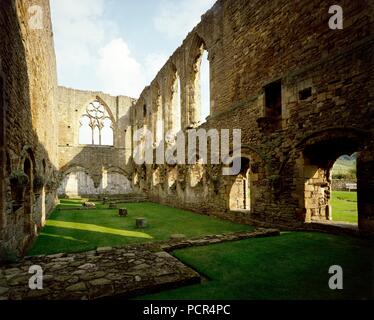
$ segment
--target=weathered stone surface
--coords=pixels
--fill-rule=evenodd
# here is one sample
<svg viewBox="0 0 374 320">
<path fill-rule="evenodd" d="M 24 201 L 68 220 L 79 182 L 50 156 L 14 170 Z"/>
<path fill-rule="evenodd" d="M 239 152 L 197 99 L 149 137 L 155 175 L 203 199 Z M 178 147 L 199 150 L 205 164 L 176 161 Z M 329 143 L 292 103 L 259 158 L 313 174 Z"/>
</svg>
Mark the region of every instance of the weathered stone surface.
<svg viewBox="0 0 374 320">
<path fill-rule="evenodd" d="M 87 208 L 96 208 L 96 204 L 92 202 L 86 202 L 82 204 L 84 205 L 83 206 Z"/>
<path fill-rule="evenodd" d="M 91 263 L 87 263 L 78 267 L 79 269 L 90 270 L 95 269 L 96 267 L 96 265 Z"/>
<path fill-rule="evenodd" d="M 101 286 L 110 285 L 112 282 L 110 280 L 103 278 L 99 278 L 101 279 L 96 279 L 92 281 L 88 282 L 91 284 L 89 285 L 96 286 Z"/>
<path fill-rule="evenodd" d="M 0 297 L 13 300 L 30 299 L 70 299 L 74 300 L 89 299 L 96 299 L 111 296 L 130 296 L 141 290 L 152 290 L 155 283 L 172 287 L 180 283 L 195 283 L 201 280 L 199 275 L 194 271 L 180 263 L 177 259 L 167 254 L 163 257 L 148 250 L 146 246 L 139 245 L 122 248 L 105 248 L 97 251 L 95 265 L 86 261 L 89 257 L 86 253 L 68 254 L 66 259 L 60 262 L 62 268 L 55 272 L 49 267 L 55 265 L 55 256 L 34 257 L 25 259 L 25 271 L 12 268 L 0 267 L 0 273 L 13 274 L 13 278 L 6 280 L 0 291 Z M 28 270 L 28 265 L 40 265 L 44 270 L 48 270 L 47 279 L 43 284 L 43 289 L 36 292 L 26 289 L 29 277 Z M 80 262 L 77 267 L 75 262 Z"/>
<path fill-rule="evenodd" d="M 172 234 L 170 237 L 171 240 L 174 241 L 179 241 L 187 239 L 185 238 L 187 237 L 183 234 Z"/>
<path fill-rule="evenodd" d="M 97 248 L 96 252 L 97 250 L 97 253 L 99 253 L 113 250 L 113 248 L 111 247 L 101 247 Z"/>
<path fill-rule="evenodd" d="M 1 287 L 0 288 L 0 296 L 1 296 L 9 291 L 9 288 Z"/>
<path fill-rule="evenodd" d="M 292 1 L 277 0 L 264 7 L 262 0 L 244 1 L 217 1 L 158 72 L 156 77 L 137 99 L 58 87 L 50 9 L 48 0 L 39 0 L 37 5 L 42 8 L 43 28 L 37 31 L 29 26 L 29 9 L 35 1 L 23 0 L 14 5 L 14 1 L 2 1 L 0 12 L 0 260 L 14 261 L 25 253 L 56 203 L 56 194 L 74 196 L 80 195 L 112 198 L 115 194 L 120 201 L 139 201 L 143 198 L 243 223 L 295 229 L 322 227 L 313 223 L 329 221 L 331 217 L 331 181 L 329 173 L 336 156 L 358 152 L 357 171 L 359 191 L 358 204 L 360 232 L 374 232 L 374 206 L 371 196 L 374 192 L 373 107 L 373 17 L 371 1 L 344 1 L 344 11 L 350 13 L 343 33 L 332 30 L 327 26 L 328 8 L 321 1 L 313 0 L 301 5 Z M 178 129 L 185 133 L 188 128 L 241 130 L 241 172 L 233 176 L 222 175 L 222 165 L 204 165 L 199 163 L 170 165 L 136 165 L 132 160 L 134 148 L 132 141 L 137 129 L 149 128 L 153 137 L 164 139 L 157 120 L 163 120 L 162 130 Z M 98 102 L 115 127 L 114 146 L 79 146 L 80 116 L 87 114 L 88 103 Z M 208 51 L 210 67 L 210 117 L 201 120 L 200 63 L 204 50 Z M 51 270 L 62 270 L 63 263 L 76 264 L 71 260 L 63 260 L 63 255 L 55 257 L 58 264 L 51 266 Z M 28 176 L 26 185 L 16 185 L 12 172 Z M 77 190 L 75 183 L 68 184 L 69 179 L 86 182 Z M 218 239 L 206 239 L 200 243 L 218 243 Z M 109 187 L 104 189 L 102 181 L 105 177 Z M 180 97 L 180 106 L 176 104 L 175 93 Z M 177 242 L 179 247 L 194 244 Z M 131 194 L 138 194 L 135 198 L 124 197 Z M 165 144 L 176 144 L 170 138 Z M 278 105 L 268 106 L 273 99 Z M 14 275 L 8 274 L 5 279 L 10 280 Z"/>
<path fill-rule="evenodd" d="M 80 282 L 73 285 L 69 286 L 64 290 L 69 291 L 85 291 L 86 289 L 86 284 L 84 282 Z"/>
<path fill-rule="evenodd" d="M 188 35 L 137 100 L 133 113 L 137 127 L 150 129 L 153 138 L 158 135 L 157 119 L 163 119 L 164 132 L 181 128 L 184 133 L 189 129 L 240 129 L 242 141 L 241 150 L 241 172 L 232 176 L 222 175 L 222 165 L 191 164 L 136 166 L 134 189 L 147 194 L 150 200 L 243 223 L 288 228 L 309 228 L 308 223 L 331 220 L 331 187 L 330 170 L 337 156 L 359 152 L 357 176 L 363 187 L 361 193 L 366 195 L 358 198 L 359 226 L 363 232 L 374 232 L 374 206 L 370 198 L 374 191 L 373 165 L 374 161 L 373 119 L 372 114 L 373 98 L 369 93 L 373 85 L 373 15 L 365 20 L 367 13 L 374 11 L 367 1 L 343 2 L 344 11 L 352 12 L 351 21 L 362 21 L 343 28 L 348 34 L 337 34 L 328 27 L 328 7 L 315 0 L 301 6 L 291 1 L 275 1 L 265 6 L 261 0 L 249 1 L 228 1 L 220 0 L 203 16 L 201 21 Z M 201 120 L 201 87 L 196 81 L 201 75 L 201 62 L 204 49 L 209 53 L 210 81 L 210 117 Z M 174 92 L 181 95 L 181 106 L 175 105 Z M 178 144 L 172 137 L 162 141 L 171 146 Z M 272 98 L 277 97 L 277 106 L 268 104 Z M 180 110 L 181 116 L 175 119 L 176 110 Z M 183 89 L 177 93 L 175 82 Z M 276 37 L 273 30 L 278 30 Z"/>
<path fill-rule="evenodd" d="M 89 280 L 101 278 L 105 276 L 106 274 L 106 272 L 102 271 L 98 271 L 96 272 L 91 272 L 80 275 L 80 279 L 85 280 Z"/>
<path fill-rule="evenodd" d="M 55 271 L 50 267 L 55 266 L 56 256 L 27 257 L 22 263 L 22 269 L 10 266 L 0 268 L 0 275 L 9 274 L 10 278 L 4 278 L 0 288 L 0 297 L 13 300 L 28 299 L 94 299 L 111 296 L 130 296 L 141 290 L 145 292 L 159 286 L 166 288 L 181 285 L 195 283 L 200 281 L 200 276 L 168 253 L 164 251 L 159 251 L 161 246 L 164 250 L 171 251 L 186 247 L 206 245 L 255 237 L 278 236 L 280 231 L 273 229 L 265 229 L 261 228 L 253 231 L 232 233 L 221 235 L 212 235 L 199 239 L 184 241 L 171 240 L 158 243 L 138 245 L 131 245 L 121 248 L 106 248 L 95 253 L 95 264 L 86 261 L 93 256 L 86 253 L 68 254 L 59 263 L 61 268 Z M 45 270 L 49 270 L 45 274 L 43 290 L 31 293 L 27 286 L 29 277 L 28 268 L 32 265 L 39 265 Z"/>
<path fill-rule="evenodd" d="M 0 260 L 14 261 L 18 256 L 23 254 L 30 245 L 56 203 L 56 186 L 58 171 L 58 154 L 57 150 L 58 128 L 58 111 L 55 104 L 55 95 L 57 87 L 57 76 L 49 4 L 48 0 L 42 0 L 37 3 L 42 9 L 40 18 L 43 22 L 43 30 L 39 32 L 33 32 L 28 23 L 29 19 L 29 8 L 36 4 L 31 0 L 25 0 L 16 4 L 12 1 L 2 1 L 0 8 L 0 186 Z M 21 171 L 32 178 L 28 179 L 29 197 L 20 192 L 15 193 L 15 185 L 10 183 L 9 174 Z"/>
</svg>

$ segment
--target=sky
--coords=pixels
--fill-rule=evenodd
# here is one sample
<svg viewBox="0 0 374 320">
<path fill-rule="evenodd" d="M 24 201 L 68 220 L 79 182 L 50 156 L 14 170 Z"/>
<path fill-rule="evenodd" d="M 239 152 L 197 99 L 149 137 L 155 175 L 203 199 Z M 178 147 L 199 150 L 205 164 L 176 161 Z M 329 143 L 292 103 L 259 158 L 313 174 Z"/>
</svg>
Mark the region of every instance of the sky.
<svg viewBox="0 0 374 320">
<path fill-rule="evenodd" d="M 59 85 L 82 90 L 102 91 L 114 95 L 123 95 L 138 98 L 141 92 L 155 77 L 157 73 L 176 49 L 181 45 L 183 40 L 187 35 L 200 20 L 202 15 L 214 4 L 215 0 L 65 0 L 51 0 L 52 19 L 56 52 Z M 207 87 L 207 83 L 201 86 Z"/>
</svg>

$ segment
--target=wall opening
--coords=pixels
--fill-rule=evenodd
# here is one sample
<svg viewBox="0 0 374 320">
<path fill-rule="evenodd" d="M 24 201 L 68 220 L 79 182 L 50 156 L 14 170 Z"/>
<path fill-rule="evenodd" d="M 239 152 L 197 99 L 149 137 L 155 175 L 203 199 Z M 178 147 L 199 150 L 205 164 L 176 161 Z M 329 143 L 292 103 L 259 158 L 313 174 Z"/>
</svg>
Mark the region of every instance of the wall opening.
<svg viewBox="0 0 374 320">
<path fill-rule="evenodd" d="M 204 51 L 201 58 L 200 75 L 200 88 L 201 92 L 200 105 L 201 105 L 200 110 L 200 123 L 205 123 L 208 116 L 209 118 L 211 111 L 210 88 L 210 64 L 208 58 L 208 52 L 209 51 L 205 50 Z"/>
<path fill-rule="evenodd" d="M 250 196 L 250 170 L 249 166 L 250 162 L 248 158 L 241 158 L 241 170 L 239 174 L 234 178 L 229 197 L 229 204 L 230 210 L 236 211 L 241 210 L 248 211 L 251 209 Z"/>
<path fill-rule="evenodd" d="M 175 79 L 172 88 L 172 96 L 171 109 L 172 107 L 171 114 L 171 129 L 175 135 L 177 133 L 181 130 L 182 126 L 181 121 L 182 121 L 181 116 L 181 103 L 182 99 L 181 94 L 182 94 L 181 89 L 181 81 L 178 72 L 176 72 L 175 75 Z"/>
<path fill-rule="evenodd" d="M 80 119 L 79 136 L 79 144 L 84 145 L 93 145 L 114 146 L 114 139 L 113 122 L 104 106 L 97 100 L 94 100 L 86 109 L 86 114 L 82 115 Z"/>
<path fill-rule="evenodd" d="M 102 195 L 121 195 L 130 193 L 132 190 L 131 184 L 128 178 L 122 173 L 116 170 L 108 169 L 103 168 L 99 179 L 94 181 L 94 178 L 82 167 L 77 167 L 70 170 L 66 173 L 59 186 L 57 192 L 60 197 L 66 197 L 70 198 L 79 197 L 88 197 Z"/>
<path fill-rule="evenodd" d="M 264 87 L 265 95 L 265 116 L 269 118 L 277 119 L 281 117 L 282 111 L 282 89 L 281 80 L 280 80 L 269 84 Z"/>
<path fill-rule="evenodd" d="M 143 118 L 146 118 L 147 114 L 147 106 L 145 103 L 143 106 Z"/>
<path fill-rule="evenodd" d="M 211 75 L 209 57 L 209 53 L 203 40 L 199 36 L 195 35 L 194 44 L 191 50 L 191 73 L 189 79 L 186 80 L 189 85 L 188 92 L 189 97 L 188 101 L 186 121 L 187 119 L 186 128 L 195 128 L 206 122 L 211 113 L 211 94 L 210 90 L 211 80 Z"/>
<path fill-rule="evenodd" d="M 157 84 L 153 93 L 153 104 L 152 108 L 153 110 L 152 114 L 153 124 L 153 141 L 155 146 L 158 146 L 163 139 L 164 132 L 163 131 L 164 126 L 163 125 L 162 101 L 162 99 L 159 86 Z"/>
<path fill-rule="evenodd" d="M 342 138 L 325 141 L 319 142 L 309 146 L 304 151 L 304 173 L 305 189 L 304 191 L 306 222 L 321 221 L 340 221 L 353 223 L 357 223 L 358 218 L 357 207 L 357 195 L 353 193 L 349 195 L 345 190 L 341 191 L 335 190 L 333 186 L 338 182 L 333 179 L 338 177 L 337 170 L 345 157 L 344 155 L 350 155 L 353 164 L 352 173 L 355 166 L 354 158 L 358 149 L 356 142 L 347 140 Z M 343 186 L 345 189 L 345 183 L 343 182 Z M 349 221 L 347 221 L 347 217 L 350 217 Z"/>
<path fill-rule="evenodd" d="M 333 221 L 339 221 L 353 223 L 358 223 L 357 191 L 357 157 L 358 153 L 354 153 L 350 155 L 346 154 L 338 158 L 332 168 L 332 184 L 331 188 L 332 192 L 331 198 L 332 218 Z"/>
<path fill-rule="evenodd" d="M 302 100 L 306 100 L 312 96 L 312 88 L 310 87 L 299 91 L 299 100 L 304 101 Z"/>
</svg>

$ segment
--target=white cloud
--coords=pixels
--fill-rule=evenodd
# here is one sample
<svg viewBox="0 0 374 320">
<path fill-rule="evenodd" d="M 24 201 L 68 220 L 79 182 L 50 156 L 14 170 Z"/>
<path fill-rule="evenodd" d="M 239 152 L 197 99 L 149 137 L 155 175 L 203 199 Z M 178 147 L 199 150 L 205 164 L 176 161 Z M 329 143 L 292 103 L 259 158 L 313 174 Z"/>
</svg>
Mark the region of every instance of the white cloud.
<svg viewBox="0 0 374 320">
<path fill-rule="evenodd" d="M 127 41 L 119 35 L 120 26 L 111 19 L 105 10 L 109 0 L 51 0 L 52 18 L 56 53 L 59 84 L 79 89 L 101 91 L 114 95 L 127 95 L 137 98 L 145 86 L 153 80 L 157 73 L 167 61 L 168 57 L 162 50 L 150 53 L 141 61 L 131 54 Z M 157 16 L 153 21 L 154 27 L 160 32 L 171 38 L 181 41 L 187 34 L 199 21 L 202 14 L 214 4 L 215 0 L 161 0 Z"/>
<path fill-rule="evenodd" d="M 98 47 L 103 45 L 106 36 L 112 34 L 115 36 L 117 32 L 115 24 L 110 21 L 103 19 L 105 4 L 105 0 L 63 0 L 51 0 L 53 24 L 55 38 L 56 52 L 59 71 L 64 75 L 70 72 L 75 73 L 77 69 L 83 66 L 92 64 Z"/>
<path fill-rule="evenodd" d="M 168 56 L 164 53 L 159 53 L 161 52 L 157 53 L 152 53 L 147 55 L 145 59 L 144 66 L 147 83 L 149 83 L 155 78 L 157 74 L 163 66 L 164 66 L 168 59 Z"/>
<path fill-rule="evenodd" d="M 106 0 L 51 0 L 52 9 L 59 80 L 61 84 L 79 89 L 103 91 L 113 95 L 128 95 L 137 98 L 145 85 L 145 80 L 142 74 L 142 66 L 132 57 L 127 44 L 118 34 L 118 26 L 113 22 L 105 19 L 105 6 Z"/>
<path fill-rule="evenodd" d="M 159 12 L 153 20 L 154 25 L 157 30 L 171 39 L 183 40 L 190 31 L 200 22 L 201 16 L 203 14 L 212 7 L 216 0 L 162 0 L 159 8 Z"/>
<path fill-rule="evenodd" d="M 99 50 L 99 61 L 97 67 L 97 81 L 104 92 L 108 92 L 114 95 L 125 95 L 137 98 L 140 94 L 144 86 L 145 81 L 142 67 L 131 54 L 127 44 L 121 37 L 113 40 L 104 47 Z"/>
</svg>

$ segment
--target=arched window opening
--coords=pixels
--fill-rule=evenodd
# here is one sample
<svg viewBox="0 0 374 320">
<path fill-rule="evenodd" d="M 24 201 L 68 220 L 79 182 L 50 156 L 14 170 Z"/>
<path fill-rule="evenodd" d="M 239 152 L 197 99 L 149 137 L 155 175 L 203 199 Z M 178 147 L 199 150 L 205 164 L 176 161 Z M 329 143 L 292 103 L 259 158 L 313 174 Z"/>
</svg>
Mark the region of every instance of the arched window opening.
<svg viewBox="0 0 374 320">
<path fill-rule="evenodd" d="M 112 146 L 114 143 L 113 138 L 113 134 L 112 121 L 109 119 L 111 118 L 105 118 L 103 121 L 103 126 L 101 132 L 101 144 L 104 145 Z"/>
<path fill-rule="evenodd" d="M 85 114 L 80 118 L 79 139 L 79 144 L 86 145 L 102 145 L 113 146 L 114 142 L 114 138 L 113 125 L 112 121 L 107 112 L 105 108 L 98 100 L 90 103 L 86 110 L 86 114 Z"/>
<path fill-rule="evenodd" d="M 147 115 L 147 106 L 145 103 L 143 106 L 143 117 L 145 118 Z"/>
<path fill-rule="evenodd" d="M 152 110 L 153 109 L 152 115 L 153 129 L 153 141 L 155 144 L 155 146 L 158 146 L 163 139 L 164 132 L 163 131 L 164 127 L 163 122 L 162 103 L 162 99 L 158 85 L 156 85 L 154 93 Z"/>
<path fill-rule="evenodd" d="M 181 89 L 181 83 L 180 78 L 177 72 L 175 74 L 175 79 L 172 90 L 172 109 L 171 113 L 172 119 L 172 130 L 174 134 L 178 133 L 181 129 L 181 103 L 182 99 L 181 94 L 182 94 Z"/>
<path fill-rule="evenodd" d="M 201 58 L 200 73 L 200 123 L 204 123 L 210 115 L 211 110 L 210 89 L 210 66 L 208 58 L 208 51 L 204 50 Z"/>
<path fill-rule="evenodd" d="M 79 144 L 93 144 L 92 129 L 90 126 L 90 119 L 88 116 L 84 115 L 85 116 L 82 116 L 80 120 L 79 137 Z"/>
</svg>

